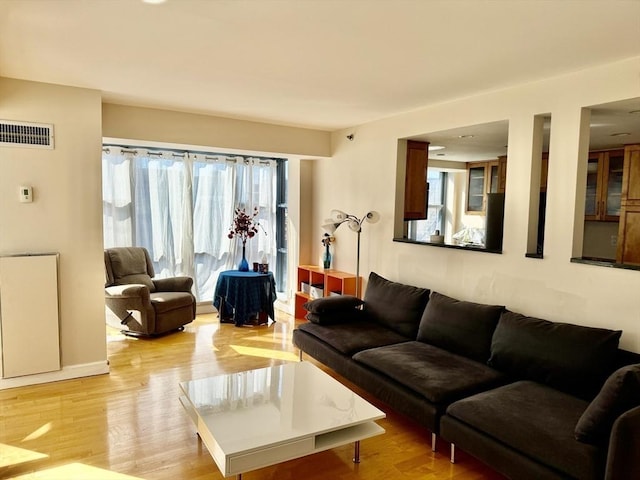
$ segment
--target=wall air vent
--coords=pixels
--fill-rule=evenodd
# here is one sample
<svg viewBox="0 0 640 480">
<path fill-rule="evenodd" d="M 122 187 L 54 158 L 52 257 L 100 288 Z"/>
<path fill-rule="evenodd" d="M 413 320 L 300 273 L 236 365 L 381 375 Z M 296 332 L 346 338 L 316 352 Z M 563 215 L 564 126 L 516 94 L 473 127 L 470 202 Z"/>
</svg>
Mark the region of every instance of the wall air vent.
<svg viewBox="0 0 640 480">
<path fill-rule="evenodd" d="M 0 120 L 0 146 L 39 148 L 54 149 L 53 134 L 53 124 L 46 124 L 5 120 Z"/>
</svg>

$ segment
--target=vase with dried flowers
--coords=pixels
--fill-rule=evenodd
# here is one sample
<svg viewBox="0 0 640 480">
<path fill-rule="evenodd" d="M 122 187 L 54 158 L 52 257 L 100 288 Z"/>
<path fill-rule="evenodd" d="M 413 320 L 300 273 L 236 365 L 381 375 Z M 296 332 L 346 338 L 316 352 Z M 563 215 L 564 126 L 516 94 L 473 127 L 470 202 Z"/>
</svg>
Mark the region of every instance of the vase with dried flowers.
<svg viewBox="0 0 640 480">
<path fill-rule="evenodd" d="M 322 243 L 325 248 L 322 258 L 323 268 L 327 269 L 331 268 L 332 254 L 331 256 L 330 247 L 335 238 L 327 233 L 325 233 L 322 239 Z"/>
<path fill-rule="evenodd" d="M 245 209 L 236 208 L 235 210 L 233 223 L 228 234 L 229 239 L 236 237 L 240 238 L 242 242 L 242 258 L 238 266 L 238 271 L 249 271 L 249 265 L 246 256 L 246 243 L 247 239 L 253 238 L 258 231 L 258 227 L 262 228 L 256 218 L 260 212 L 255 206 L 252 214 L 247 214 Z"/>
</svg>

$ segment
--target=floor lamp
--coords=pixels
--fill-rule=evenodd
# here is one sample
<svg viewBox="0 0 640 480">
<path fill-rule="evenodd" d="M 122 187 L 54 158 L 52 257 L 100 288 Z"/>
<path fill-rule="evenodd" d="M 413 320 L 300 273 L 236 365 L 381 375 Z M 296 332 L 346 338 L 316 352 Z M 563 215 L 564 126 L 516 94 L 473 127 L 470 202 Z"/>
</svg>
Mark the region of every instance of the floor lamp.
<svg viewBox="0 0 640 480">
<path fill-rule="evenodd" d="M 332 235 L 341 224 L 347 223 L 350 229 L 357 233 L 357 241 L 356 286 L 356 297 L 360 298 L 360 291 L 361 283 L 359 269 L 360 271 L 360 237 L 362 229 L 362 224 L 365 220 L 369 223 L 375 223 L 379 221 L 380 216 L 377 212 L 373 211 L 368 212 L 361 218 L 356 217 L 355 215 L 349 214 L 339 210 L 332 210 L 330 219 L 325 220 L 325 224 L 321 226 L 326 232 Z"/>
</svg>

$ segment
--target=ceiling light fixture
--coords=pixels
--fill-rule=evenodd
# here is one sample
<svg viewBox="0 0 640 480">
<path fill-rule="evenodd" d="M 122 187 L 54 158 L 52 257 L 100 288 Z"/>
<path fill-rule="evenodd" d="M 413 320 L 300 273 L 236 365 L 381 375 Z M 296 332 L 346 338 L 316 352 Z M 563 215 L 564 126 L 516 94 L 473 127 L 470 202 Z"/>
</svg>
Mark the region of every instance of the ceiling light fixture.
<svg viewBox="0 0 640 480">
<path fill-rule="evenodd" d="M 446 148 L 445 146 L 433 145 L 429 145 L 428 147 L 428 151 L 434 151 L 441 150 Z"/>
<path fill-rule="evenodd" d="M 474 135 L 468 134 L 470 135 L 459 135 L 458 138 L 460 139 L 464 139 L 473 138 L 476 136 Z"/>
<path fill-rule="evenodd" d="M 142 0 L 142 2 L 147 4 L 158 5 L 166 2 L 168 0 Z"/>
<path fill-rule="evenodd" d="M 628 136 L 632 135 L 628 132 L 617 132 L 619 133 L 614 133 L 609 136 L 616 137 Z"/>
<path fill-rule="evenodd" d="M 634 110 L 627 112 L 630 114 L 640 114 L 640 109 L 636 110 Z"/>
</svg>

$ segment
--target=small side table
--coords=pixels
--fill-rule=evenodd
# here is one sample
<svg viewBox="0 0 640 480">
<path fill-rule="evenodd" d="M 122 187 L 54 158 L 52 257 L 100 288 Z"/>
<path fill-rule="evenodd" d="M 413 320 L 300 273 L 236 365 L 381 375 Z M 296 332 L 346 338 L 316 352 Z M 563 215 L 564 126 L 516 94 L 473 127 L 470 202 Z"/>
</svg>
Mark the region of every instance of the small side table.
<svg viewBox="0 0 640 480">
<path fill-rule="evenodd" d="M 218 311 L 221 319 L 233 317 L 236 326 L 242 326 L 251 316 L 264 312 L 274 321 L 274 303 L 276 299 L 276 291 L 274 278 L 272 272 L 263 273 L 251 272 L 243 272 L 236 270 L 229 270 L 220 273 L 216 285 L 213 304 Z"/>
</svg>

